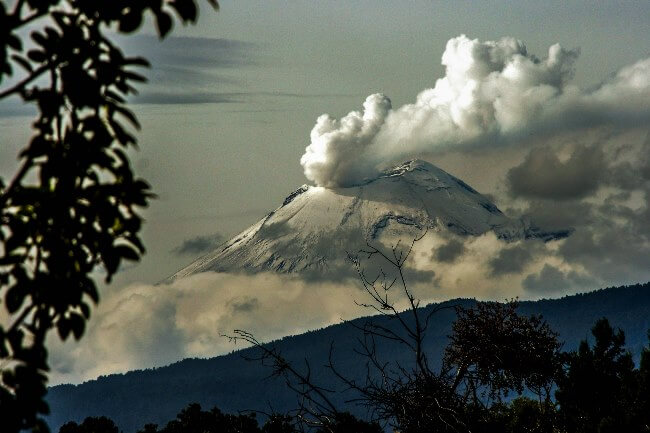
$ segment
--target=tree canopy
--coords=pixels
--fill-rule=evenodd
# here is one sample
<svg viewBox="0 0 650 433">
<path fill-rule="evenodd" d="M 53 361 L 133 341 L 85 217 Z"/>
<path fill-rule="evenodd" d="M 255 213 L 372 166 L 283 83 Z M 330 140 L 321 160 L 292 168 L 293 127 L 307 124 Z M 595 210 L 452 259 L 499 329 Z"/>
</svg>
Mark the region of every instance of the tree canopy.
<svg viewBox="0 0 650 433">
<path fill-rule="evenodd" d="M 194 0 L 85 1 L 81 0 L 15 0 L 10 4 L 0 0 L 0 100 L 18 99 L 37 108 L 30 141 L 20 150 L 18 168 L 9 180 L 0 179 L 0 300 L 10 320 L 0 325 L 0 416 L 3 432 L 31 429 L 46 431 L 47 427 L 39 415 L 48 412 L 45 399 L 48 366 L 45 340 L 49 330 L 56 329 L 61 340 L 81 338 L 93 304 L 99 301 L 99 293 L 90 272 L 101 268 L 108 283 L 124 260 L 138 260 L 145 250 L 139 235 L 143 217 L 138 212 L 152 197 L 150 186 L 133 172 L 126 149 L 137 145 L 134 129 L 140 128 L 136 117 L 127 105 L 126 97 L 137 92 L 134 85 L 146 80 L 135 68 L 149 66 L 143 57 L 126 57 L 114 41 L 115 33 L 135 33 L 148 13 L 152 18 L 161 39 L 171 31 L 175 15 L 182 24 L 195 23 L 199 8 Z M 207 0 L 214 7 L 218 7 L 216 0 Z"/>
</svg>

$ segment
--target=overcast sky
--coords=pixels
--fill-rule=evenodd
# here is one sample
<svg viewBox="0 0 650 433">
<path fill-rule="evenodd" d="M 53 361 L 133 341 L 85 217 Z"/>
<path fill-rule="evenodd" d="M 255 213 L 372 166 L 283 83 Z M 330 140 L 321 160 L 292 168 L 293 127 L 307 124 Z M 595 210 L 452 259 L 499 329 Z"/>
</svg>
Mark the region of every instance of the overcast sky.
<svg viewBox="0 0 650 433">
<path fill-rule="evenodd" d="M 598 98 L 605 82 L 615 90 L 617 72 L 650 56 L 650 2 L 537 1 L 495 2 L 367 1 L 221 1 L 221 11 L 213 14 L 205 3 L 198 25 L 179 29 L 162 44 L 149 35 L 123 38 L 125 50 L 151 58 L 150 81 L 132 101 L 143 127 L 139 135 L 140 150 L 132 155 L 137 173 L 149 180 L 159 197 L 146 212 L 144 238 L 148 253 L 141 263 L 125 268 L 104 293 L 109 302 L 128 285 L 139 288 L 157 283 L 223 240 L 237 233 L 281 204 L 285 196 L 306 182 L 301 160 L 317 118 L 325 112 L 337 120 L 353 110 L 361 110 L 366 96 L 380 92 L 390 98 L 393 109 L 415 102 L 418 94 L 446 75 L 441 59 L 449 40 L 465 34 L 469 40 L 498 41 L 507 35 L 523 42 L 528 53 L 544 60 L 555 43 L 577 56 L 566 79 L 580 90 L 581 99 Z M 633 121 L 602 122 L 601 117 L 577 113 L 583 124 L 562 127 L 548 137 L 537 134 L 522 146 L 513 145 L 511 136 L 503 146 L 475 148 L 452 147 L 423 156 L 491 197 L 507 214 L 533 213 L 545 224 L 588 226 L 555 252 L 552 260 L 534 262 L 540 247 L 518 245 L 500 250 L 488 267 L 502 278 L 517 278 L 518 292 L 485 292 L 487 297 L 503 298 L 507 293 L 530 298 L 566 294 L 565 287 L 584 288 L 648 278 L 649 213 L 647 200 L 650 171 L 647 107 L 641 101 L 619 116 L 626 119 L 638 114 Z M 75 366 L 62 354 L 54 372 L 74 381 L 100 373 L 169 362 L 187 355 L 206 356 L 225 349 L 199 347 L 189 336 L 198 333 L 194 327 L 162 354 L 142 347 L 138 359 L 116 360 L 109 366 Z M 24 108 L 12 101 L 0 103 L 0 174 L 6 178 L 16 168 L 16 150 L 28 140 L 30 119 Z M 268 337 L 336 321 L 337 313 L 333 309 L 298 326 L 282 327 Z M 443 261 L 480 248 L 476 245 L 461 245 L 453 239 L 436 253 Z M 520 273 L 528 263 L 538 263 L 535 272 Z M 142 331 L 141 341 L 152 341 L 152 334 Z M 650 79 L 643 68 L 636 80 Z M 557 118 L 541 126 L 556 128 Z M 619 223 L 625 230 L 605 230 Z M 199 285 L 205 292 L 209 284 L 202 280 Z M 218 298 L 211 302 L 228 303 L 229 299 Z"/>
</svg>

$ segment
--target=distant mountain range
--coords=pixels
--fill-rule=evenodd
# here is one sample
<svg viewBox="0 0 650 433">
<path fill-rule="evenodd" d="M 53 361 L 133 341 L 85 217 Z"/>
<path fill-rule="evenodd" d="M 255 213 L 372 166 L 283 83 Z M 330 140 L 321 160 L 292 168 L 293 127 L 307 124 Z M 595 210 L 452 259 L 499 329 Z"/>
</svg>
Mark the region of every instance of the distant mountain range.
<svg viewBox="0 0 650 433">
<path fill-rule="evenodd" d="M 48 421 L 54 433 L 64 423 L 71 420 L 80 421 L 86 417 L 104 415 L 113 419 L 125 433 L 134 432 L 146 423 L 162 424 L 174 418 L 177 412 L 191 402 L 197 402 L 207 408 L 217 406 L 225 411 L 255 410 L 283 412 L 296 407 L 296 397 L 285 385 L 282 379 L 269 378 L 270 370 L 258 363 L 244 360 L 242 356 L 254 354 L 254 349 L 244 349 L 230 354 L 210 359 L 187 359 L 165 367 L 106 376 L 78 385 L 61 385 L 50 388 L 48 396 L 51 412 Z M 613 325 L 625 330 L 628 349 L 637 357 L 647 340 L 647 332 L 650 328 L 650 283 L 612 288 L 557 299 L 520 303 L 519 312 L 525 314 L 542 314 L 565 343 L 565 351 L 576 348 L 580 340 L 590 337 L 590 329 L 598 318 L 607 317 Z M 353 351 L 360 331 L 347 322 L 296 336 L 287 337 L 273 343 L 287 359 L 302 367 L 306 358 L 310 362 L 313 381 L 336 388 L 336 382 L 329 371 L 322 366 L 327 362 L 330 344 L 334 344 L 334 363 L 351 377 L 361 379 L 365 377 L 364 359 Z M 455 315 L 453 309 L 445 309 L 434 315 L 425 341 L 429 360 L 439 360 L 447 341 Z M 380 356 L 409 366 L 410 355 L 402 349 L 387 341 L 380 346 Z M 468 299 L 456 299 L 444 304 L 469 306 L 476 302 Z M 350 394 L 341 393 L 332 398 L 343 406 Z M 394 326 L 384 318 L 372 318 L 389 326 Z M 361 324 L 369 318 L 360 318 L 351 323 Z M 351 407 L 352 411 L 363 414 L 363 409 Z M 422 308 L 423 314 L 434 305 Z"/>
<path fill-rule="evenodd" d="M 364 184 L 342 188 L 327 188 L 304 185 L 286 197 L 281 206 L 244 231 L 176 273 L 168 281 L 205 271 L 228 272 L 247 272 L 272 271 L 291 273 L 330 275 L 353 270 L 347 261 L 346 251 L 356 251 L 367 242 L 392 244 L 395 238 L 416 237 L 425 230 L 439 231 L 447 230 L 459 235 L 477 236 L 492 230 L 500 239 L 508 241 L 533 238 L 548 241 L 569 236 L 571 229 L 546 231 L 523 219 L 514 219 L 504 215 L 494 203 L 461 180 L 425 161 L 413 160 L 384 171 L 374 179 L 368 179 Z"/>
</svg>

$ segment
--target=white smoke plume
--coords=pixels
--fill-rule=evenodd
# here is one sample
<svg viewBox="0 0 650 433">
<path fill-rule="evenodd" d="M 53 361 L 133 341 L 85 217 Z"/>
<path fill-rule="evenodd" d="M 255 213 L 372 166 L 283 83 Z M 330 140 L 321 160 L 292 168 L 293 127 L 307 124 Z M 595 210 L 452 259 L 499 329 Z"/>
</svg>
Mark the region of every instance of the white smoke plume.
<svg viewBox="0 0 650 433">
<path fill-rule="evenodd" d="M 320 116 L 311 132 L 311 142 L 301 159 L 307 178 L 314 181 L 320 186 L 335 186 L 339 184 L 354 183 L 359 177 L 371 173 L 360 172 L 371 167 L 364 167 L 358 163 L 358 152 L 362 152 L 370 146 L 384 123 L 391 108 L 391 101 L 382 94 L 374 94 L 367 97 L 363 105 L 364 109 L 363 113 L 356 111 L 351 112 L 340 120 L 334 119 L 326 114 Z"/>
<path fill-rule="evenodd" d="M 588 127 L 605 124 L 636 123 L 650 120 L 650 57 L 623 68 L 612 78 L 594 90 L 586 91 L 570 84 L 579 51 L 566 49 L 557 44 L 550 47 L 546 58 L 540 59 L 528 53 L 523 42 L 510 37 L 484 42 L 461 35 L 448 41 L 441 60 L 447 74 L 438 80 L 433 88 L 422 91 L 414 103 L 393 110 L 387 96 L 379 94 L 370 95 L 363 104 L 363 112 L 354 111 L 338 120 L 326 114 L 320 116 L 311 132 L 311 142 L 301 159 L 306 177 L 322 187 L 342 187 L 361 183 L 384 166 L 418 154 L 433 154 L 459 148 L 472 148 L 506 142 L 510 143 L 531 135 L 553 135 L 569 128 Z"/>
</svg>

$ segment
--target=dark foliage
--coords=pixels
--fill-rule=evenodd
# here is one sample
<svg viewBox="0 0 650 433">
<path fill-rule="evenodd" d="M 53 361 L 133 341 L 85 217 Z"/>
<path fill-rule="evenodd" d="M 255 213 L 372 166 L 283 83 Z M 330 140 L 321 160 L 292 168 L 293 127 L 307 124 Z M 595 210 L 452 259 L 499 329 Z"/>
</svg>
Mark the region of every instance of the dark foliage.
<svg viewBox="0 0 650 433">
<path fill-rule="evenodd" d="M 395 431 L 406 433 L 457 432 L 506 433 L 598 433 L 613 432 L 640 433 L 649 431 L 648 390 L 648 357 L 650 346 L 645 347 L 639 369 L 635 368 L 628 353 L 622 350 L 624 339 L 622 332 L 613 330 L 606 319 L 600 319 L 592 329 L 595 340 L 593 347 L 584 340 L 578 350 L 555 358 L 559 367 L 564 366 L 557 381 L 557 400 L 520 396 L 510 401 L 502 400 L 495 401 L 467 399 L 453 389 L 445 376 L 419 373 L 416 377 L 405 371 L 403 380 L 378 395 L 376 389 L 371 390 L 371 399 L 362 400 L 382 407 L 379 412 Z M 302 403 L 299 409 L 283 415 L 269 415 L 261 428 L 254 413 L 227 414 L 216 408 L 204 412 L 199 404 L 191 404 L 161 428 L 154 424 L 147 424 L 137 433 L 349 433 L 381 433 L 385 431 L 379 423 L 366 421 L 339 409 L 325 395 L 310 395 L 327 390 L 311 383 L 311 376 L 303 374 L 284 361 L 278 353 L 268 353 L 270 349 L 259 346 L 269 357 L 263 359 L 283 364 L 284 370 L 275 372 L 287 379 L 287 384 L 300 395 Z M 111 419 L 104 417 L 97 418 L 89 417 L 80 424 L 70 422 L 63 425 L 58 433 L 117 433 L 117 428 Z M 501 309 L 511 311 L 512 304 L 504 304 Z M 487 346 L 499 353 L 498 348 L 488 341 Z M 495 308 L 490 306 L 488 315 L 495 314 Z M 507 354 L 509 343 L 502 353 Z M 455 342 L 462 342 L 462 338 L 455 338 Z"/>
<path fill-rule="evenodd" d="M 328 423 L 319 427 L 316 431 L 316 433 L 348 433 L 352 432 L 359 433 L 383 433 L 383 430 L 380 425 L 374 422 L 369 422 L 359 419 L 347 412 L 340 412 Z"/>
<path fill-rule="evenodd" d="M 304 431 L 292 416 L 275 414 L 267 416 L 266 420 L 261 428 L 254 413 L 240 414 L 235 415 L 224 413 L 216 407 L 208 411 L 202 410 L 200 404 L 192 403 L 181 411 L 174 420 L 168 422 L 164 427 L 160 428 L 155 424 L 147 424 L 137 433 L 298 433 Z M 323 426 L 312 431 L 317 433 L 384 433 L 379 424 L 363 421 L 348 413 L 341 413 Z M 59 429 L 59 433 L 119 433 L 112 419 L 101 417 L 88 417 L 80 424 L 73 422 L 66 423 Z"/>
<path fill-rule="evenodd" d="M 485 389 L 488 398 L 500 400 L 511 392 L 520 394 L 527 389 L 546 399 L 550 399 L 550 390 L 558 369 L 561 344 L 558 340 L 558 335 L 540 315 L 525 316 L 517 314 L 518 302 L 503 304 L 492 302 L 479 303 L 475 308 L 458 307 L 457 312 L 458 316 L 453 325 L 449 344 L 445 351 L 444 362 L 454 368 L 455 372 L 454 390 L 460 385 L 472 400 L 473 404 L 479 404 L 486 396 L 478 392 Z"/>
<path fill-rule="evenodd" d="M 541 403 L 537 400 L 526 397 L 519 397 L 506 404 L 501 402 L 492 406 L 489 411 L 480 411 L 480 417 L 475 413 L 470 412 L 469 418 L 475 421 L 472 431 L 479 431 L 485 433 L 560 433 L 556 428 L 556 418 L 555 407 L 551 402 Z"/>
<path fill-rule="evenodd" d="M 560 418 L 566 431 L 579 433 L 596 432 L 650 432 L 650 409 L 647 383 L 650 345 L 644 349 L 639 369 L 636 369 L 630 353 L 625 350 L 625 336 L 623 331 L 613 329 L 607 319 L 602 318 L 596 323 L 592 330 L 595 341 L 592 347 L 586 340 L 581 343 L 578 350 L 566 355 L 566 370 L 558 379 L 558 388 L 556 395 Z"/>
<path fill-rule="evenodd" d="M 112 420 L 106 417 L 102 416 L 100 417 L 88 417 L 80 424 L 73 422 L 66 423 L 59 429 L 59 433 L 118 433 L 118 428 Z"/>
<path fill-rule="evenodd" d="M 219 409 L 215 407 L 209 411 L 203 411 L 200 405 L 195 403 L 190 405 L 178 414 L 176 419 L 171 421 L 162 429 L 158 429 L 157 426 L 150 424 L 146 425 L 139 433 L 246 433 L 256 433 L 261 432 L 256 418 L 254 414 L 243 414 L 235 415 L 222 413 Z M 289 430 L 279 430 L 283 433 Z"/>
<path fill-rule="evenodd" d="M 134 175 L 126 150 L 137 144 L 131 129 L 140 127 L 136 118 L 126 105 L 126 96 L 135 93 L 134 83 L 145 81 L 133 68 L 149 66 L 142 57 L 125 57 L 106 32 L 107 28 L 123 33 L 136 32 L 148 12 L 152 15 L 161 39 L 171 31 L 174 12 L 182 23 L 194 23 L 197 17 L 197 6 L 194 0 L 127 1 L 15 0 L 10 7 L 0 0 L 0 100 L 14 97 L 38 109 L 30 142 L 19 153 L 20 165 L 12 179 L 0 182 L 0 299 L 11 320 L 6 326 L 0 326 L 0 416 L 3 433 L 27 429 L 47 431 L 47 427 L 39 415 L 49 412 L 44 400 L 48 367 L 45 340 L 49 331 L 55 329 L 62 340 L 81 337 L 91 311 L 90 303 L 98 303 L 99 295 L 90 273 L 98 267 L 102 267 L 109 282 L 123 260 L 138 260 L 144 249 L 139 236 L 142 220 L 137 209 L 145 206 L 152 195 L 148 184 Z M 216 8 L 216 0 L 208 0 Z"/>
</svg>

